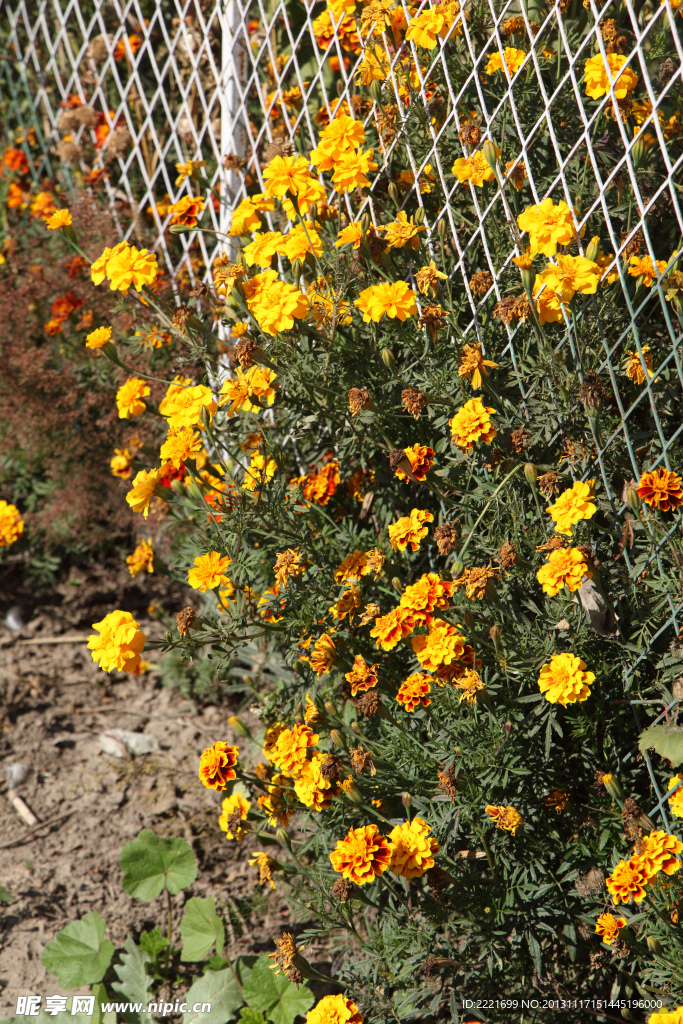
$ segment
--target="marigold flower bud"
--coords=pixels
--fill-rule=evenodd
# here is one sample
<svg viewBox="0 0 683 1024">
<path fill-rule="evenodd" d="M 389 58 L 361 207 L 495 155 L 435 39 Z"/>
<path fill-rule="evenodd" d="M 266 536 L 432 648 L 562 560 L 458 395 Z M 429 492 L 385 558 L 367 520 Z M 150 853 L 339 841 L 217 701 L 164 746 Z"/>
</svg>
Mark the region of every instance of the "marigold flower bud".
<svg viewBox="0 0 683 1024">
<path fill-rule="evenodd" d="M 374 101 L 378 103 L 381 101 L 381 96 L 382 90 L 381 85 L 379 81 L 375 79 L 370 83 L 369 90 L 370 94 Z"/>
<path fill-rule="evenodd" d="M 361 735 L 362 731 L 358 721 L 352 721 L 350 727 L 357 735 Z"/>
<path fill-rule="evenodd" d="M 332 702 L 328 700 L 324 703 L 324 707 L 326 712 L 331 715 L 337 715 L 337 710 L 335 706 Z"/>
<path fill-rule="evenodd" d="M 362 802 L 362 795 L 360 791 L 353 781 L 345 783 L 343 788 L 345 794 L 352 803 L 359 804 Z"/>
<path fill-rule="evenodd" d="M 392 351 L 388 348 L 384 348 L 381 353 L 381 357 L 384 364 L 388 369 L 393 371 L 396 365 L 396 361 Z"/>
<path fill-rule="evenodd" d="M 625 494 L 626 501 L 633 511 L 637 513 L 640 506 L 640 499 L 637 488 L 632 482 L 626 487 Z"/>
<path fill-rule="evenodd" d="M 344 747 L 345 743 L 343 735 L 340 730 L 336 729 L 330 729 L 330 737 L 335 745 L 339 747 Z"/>
<path fill-rule="evenodd" d="M 294 669 L 301 677 L 305 677 L 307 668 L 307 663 L 302 659 L 297 659 L 294 664 Z"/>
<path fill-rule="evenodd" d="M 483 155 L 491 170 L 495 173 L 498 160 L 498 157 L 495 145 L 490 140 L 486 140 L 482 148 Z"/>
<path fill-rule="evenodd" d="M 499 625 L 492 625 L 489 631 L 490 638 L 493 640 L 494 644 L 498 643 L 500 639 L 501 635 L 501 631 Z"/>
<path fill-rule="evenodd" d="M 371 223 L 371 219 L 368 213 L 364 213 L 360 219 L 360 226 L 364 236 L 367 232 Z"/>
<path fill-rule="evenodd" d="M 179 479 L 173 479 L 170 483 L 171 490 L 175 493 L 179 495 L 185 494 L 186 490 L 185 485 L 183 481 Z"/>
<path fill-rule="evenodd" d="M 643 158 L 645 154 L 645 145 L 644 138 L 641 136 L 634 144 L 631 150 L 631 155 L 634 167 L 637 170 L 643 162 Z"/>
<path fill-rule="evenodd" d="M 318 215 L 317 205 L 314 203 L 310 203 L 308 207 L 307 216 L 314 225 Z"/>
<path fill-rule="evenodd" d="M 393 588 L 399 593 L 403 593 L 403 585 L 401 581 L 398 577 L 393 577 L 391 581 Z"/>
<path fill-rule="evenodd" d="M 410 792 L 404 791 L 401 796 L 402 802 L 404 807 L 409 808 L 412 803 L 412 798 Z"/>
<path fill-rule="evenodd" d="M 530 463 L 526 463 L 524 467 L 524 474 L 527 481 L 530 485 L 535 486 L 538 477 L 538 473 L 537 469 L 534 464 Z"/>
<path fill-rule="evenodd" d="M 438 223 L 437 228 L 437 233 L 442 241 L 445 235 L 447 227 L 446 222 L 443 217 Z"/>
<path fill-rule="evenodd" d="M 423 225 L 425 218 L 425 211 L 423 207 L 419 207 L 415 213 L 413 220 L 416 225 Z"/>
<path fill-rule="evenodd" d="M 202 405 L 200 412 L 200 418 L 204 428 L 210 427 L 212 419 L 212 415 L 206 406 L 207 405 Z"/>
<path fill-rule="evenodd" d="M 390 182 L 387 191 L 389 196 L 396 205 L 400 204 L 399 203 L 399 193 L 398 188 L 395 182 Z"/>
<path fill-rule="evenodd" d="M 605 788 L 612 798 L 618 802 L 623 804 L 625 798 L 623 790 L 618 780 L 614 775 L 607 773 L 602 776 L 602 782 Z"/>
<path fill-rule="evenodd" d="M 291 263 L 291 268 L 292 274 L 296 283 L 298 283 L 301 277 L 303 270 L 303 263 L 300 258 L 295 258 Z"/>
<path fill-rule="evenodd" d="M 658 955 L 662 954 L 663 949 L 662 945 L 659 939 L 652 935 L 648 935 L 646 939 L 647 945 L 650 950 L 654 953 Z"/>
<path fill-rule="evenodd" d="M 454 580 L 461 575 L 463 571 L 464 567 L 464 563 L 457 558 L 453 563 L 451 567 L 451 575 Z"/>
<path fill-rule="evenodd" d="M 280 846 L 284 849 L 291 852 L 292 846 L 291 839 L 287 831 L 283 828 L 277 828 L 275 836 Z"/>
<path fill-rule="evenodd" d="M 508 735 L 512 730 L 512 726 L 513 728 L 512 722 L 508 721 L 507 720 L 504 724 L 504 730 Z"/>
<path fill-rule="evenodd" d="M 177 234 L 189 232 L 191 229 L 188 225 L 184 224 L 171 224 L 168 230 L 172 233 L 177 233 Z"/>
<path fill-rule="evenodd" d="M 250 733 L 246 725 L 236 716 L 230 716 L 228 721 L 234 731 L 244 738 L 250 738 Z"/>
<path fill-rule="evenodd" d="M 595 262 L 599 256 L 600 246 L 600 240 L 599 236 L 594 236 L 587 247 L 585 255 L 588 260 Z"/>
</svg>

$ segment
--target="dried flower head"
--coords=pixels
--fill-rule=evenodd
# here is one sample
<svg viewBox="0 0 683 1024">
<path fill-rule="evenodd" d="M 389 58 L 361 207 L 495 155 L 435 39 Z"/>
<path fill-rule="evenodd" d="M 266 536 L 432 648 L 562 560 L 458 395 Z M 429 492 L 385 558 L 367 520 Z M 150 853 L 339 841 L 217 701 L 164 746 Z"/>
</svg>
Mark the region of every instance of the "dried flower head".
<svg viewBox="0 0 683 1024">
<path fill-rule="evenodd" d="M 557 473 L 551 471 L 540 476 L 537 481 L 537 485 L 539 490 L 548 501 L 554 493 L 559 493 L 559 481 Z"/>
<path fill-rule="evenodd" d="M 439 548 L 439 552 L 442 556 L 448 554 L 455 546 L 459 537 L 456 528 L 452 522 L 447 522 L 434 529 L 434 538 Z"/>
<path fill-rule="evenodd" d="M 468 599 L 473 600 L 482 600 L 487 594 L 491 595 L 495 593 L 493 581 L 499 578 L 499 569 L 490 567 L 474 567 L 470 569 L 464 569 L 460 577 L 453 581 L 453 586 L 457 589 L 464 586 Z"/>
<path fill-rule="evenodd" d="M 354 883 L 348 879 L 344 878 L 340 878 L 331 886 L 330 893 L 338 902 L 343 904 L 347 902 L 354 891 L 356 887 Z"/>
<path fill-rule="evenodd" d="M 401 396 L 404 409 L 413 416 L 415 420 L 419 419 L 421 411 L 427 404 L 427 396 L 421 390 L 413 388 L 408 388 L 403 390 Z"/>
<path fill-rule="evenodd" d="M 488 270 L 478 271 L 469 279 L 469 286 L 474 295 L 485 295 L 494 284 L 494 278 Z"/>
<path fill-rule="evenodd" d="M 482 136 L 479 118 L 471 121 L 464 121 L 461 126 L 458 132 L 458 138 L 463 145 L 474 148 L 479 145 Z"/>
<path fill-rule="evenodd" d="M 361 747 L 356 748 L 350 748 L 349 752 L 350 756 L 352 769 L 355 775 L 361 776 L 369 769 L 371 777 L 376 774 L 376 770 L 370 754 Z"/>
<path fill-rule="evenodd" d="M 276 975 L 283 974 L 290 981 L 298 985 L 303 981 L 303 975 L 295 964 L 299 953 L 293 936 L 289 933 L 283 933 L 282 938 L 274 940 L 277 950 L 267 955 L 274 960 L 274 967 Z"/>
<path fill-rule="evenodd" d="M 605 875 L 599 868 L 593 867 L 584 875 L 578 875 L 575 884 L 576 889 L 579 894 L 583 896 L 592 896 L 602 891 L 605 885 Z"/>
<path fill-rule="evenodd" d="M 521 428 L 519 428 L 512 431 L 510 435 L 510 443 L 513 450 L 516 454 L 522 454 L 528 446 L 530 439 L 531 439 L 529 434 Z"/>
<path fill-rule="evenodd" d="M 440 331 L 445 328 L 448 322 L 448 313 L 442 309 L 440 303 L 423 307 L 418 320 L 419 327 L 426 328 L 429 332 L 432 339 L 436 340 Z"/>
<path fill-rule="evenodd" d="M 515 562 L 517 557 L 514 545 L 507 539 L 506 539 L 499 550 L 495 559 L 499 564 L 502 571 L 509 572 Z"/>
<path fill-rule="evenodd" d="M 242 368 L 247 369 L 252 366 L 253 362 L 252 358 L 252 354 L 259 344 L 253 339 L 249 337 L 241 337 L 235 347 L 235 355 Z"/>
<path fill-rule="evenodd" d="M 505 176 L 509 178 L 514 184 L 516 191 L 520 191 L 523 187 L 527 176 L 527 170 L 526 165 L 523 159 L 518 158 L 517 160 L 511 160 L 506 162 L 505 167 Z"/>
<path fill-rule="evenodd" d="M 357 711 L 366 718 L 370 718 L 376 716 L 379 712 L 382 702 L 381 695 L 375 690 L 370 690 L 359 697 L 355 699 L 354 703 Z"/>
<path fill-rule="evenodd" d="M 457 794 L 458 778 L 453 764 L 447 768 L 442 768 L 437 772 L 438 786 L 444 793 L 450 797 L 453 803 Z"/>
</svg>

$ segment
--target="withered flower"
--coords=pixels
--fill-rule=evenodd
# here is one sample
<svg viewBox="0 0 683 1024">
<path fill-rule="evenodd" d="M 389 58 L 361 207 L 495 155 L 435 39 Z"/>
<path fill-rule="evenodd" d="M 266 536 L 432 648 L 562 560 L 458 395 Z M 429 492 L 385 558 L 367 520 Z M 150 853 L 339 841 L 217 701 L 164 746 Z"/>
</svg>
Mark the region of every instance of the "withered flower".
<svg viewBox="0 0 683 1024">
<path fill-rule="evenodd" d="M 436 541 L 441 555 L 447 555 L 455 546 L 459 536 L 452 522 L 446 522 L 434 530 L 434 538 Z"/>
<path fill-rule="evenodd" d="M 506 539 L 502 545 L 495 560 L 499 563 L 501 570 L 509 572 L 516 560 L 516 551 L 513 544 L 508 540 Z"/>
<path fill-rule="evenodd" d="M 408 388 L 403 390 L 401 396 L 404 409 L 413 416 L 415 420 L 419 419 L 421 411 L 427 403 L 427 397 L 420 389 Z"/>
<path fill-rule="evenodd" d="M 494 280 L 492 274 L 487 270 L 482 271 L 478 271 L 469 279 L 469 286 L 474 295 L 485 295 L 493 284 Z"/>
<path fill-rule="evenodd" d="M 186 607 L 176 615 L 176 619 L 177 627 L 180 635 L 183 636 L 187 635 L 196 617 L 194 609 L 190 607 Z"/>
</svg>

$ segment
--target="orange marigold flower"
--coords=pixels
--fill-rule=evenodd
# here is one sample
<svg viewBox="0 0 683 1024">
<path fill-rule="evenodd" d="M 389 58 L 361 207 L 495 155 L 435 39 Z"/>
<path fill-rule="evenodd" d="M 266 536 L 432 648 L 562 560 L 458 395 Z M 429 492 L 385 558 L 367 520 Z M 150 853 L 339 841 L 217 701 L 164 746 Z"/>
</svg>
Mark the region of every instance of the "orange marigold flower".
<svg viewBox="0 0 683 1024">
<path fill-rule="evenodd" d="M 442 581 L 437 573 L 426 573 L 416 583 L 406 587 L 400 599 L 400 606 L 413 618 L 415 625 L 421 625 L 432 621 L 435 610 L 448 608 L 454 584 L 446 581 Z"/>
<path fill-rule="evenodd" d="M 453 682 L 453 687 L 463 690 L 460 701 L 466 700 L 470 703 L 477 703 L 477 694 L 485 689 L 485 684 L 478 672 L 472 669 L 467 669 L 462 675 L 456 678 Z"/>
<path fill-rule="evenodd" d="M 393 874 L 409 880 L 424 875 L 426 871 L 434 867 L 434 856 L 440 849 L 438 841 L 429 835 L 431 828 L 421 817 L 417 816 L 411 821 L 394 827 L 388 838 L 393 844 L 389 868 Z"/>
<path fill-rule="evenodd" d="M 628 903 L 631 899 L 638 904 L 645 898 L 648 879 L 647 872 L 639 856 L 632 856 L 629 861 L 621 860 L 613 870 L 611 875 L 606 879 L 606 886 L 613 899 L 613 903 L 616 907 L 621 902 Z"/>
<path fill-rule="evenodd" d="M 268 749 L 267 756 L 285 776 L 294 777 L 299 775 L 307 758 L 308 748 L 317 745 L 319 738 L 308 726 L 298 723 L 291 729 L 285 727 L 279 733 L 275 741 Z"/>
<path fill-rule="evenodd" d="M 212 396 L 211 389 L 204 385 L 191 386 L 183 385 L 171 385 L 159 406 L 159 412 L 167 418 L 169 427 L 179 429 L 185 427 L 193 427 L 204 428 L 204 423 L 201 417 L 203 409 L 211 422 L 218 407 Z"/>
<path fill-rule="evenodd" d="M 302 561 L 299 546 L 295 549 L 288 549 L 282 553 L 276 553 L 276 561 L 274 568 L 277 583 L 282 587 L 286 587 L 288 583 L 289 578 L 303 574 L 306 571 L 308 563 Z"/>
<path fill-rule="evenodd" d="M 303 492 L 306 499 L 318 505 L 326 505 L 334 494 L 340 482 L 339 469 L 339 463 L 335 460 L 331 460 L 318 471 L 307 476 L 303 485 Z"/>
<path fill-rule="evenodd" d="M 7 547 L 19 540 L 25 525 L 18 508 L 14 505 L 3 500 L 0 500 L 0 547 Z"/>
<path fill-rule="evenodd" d="M 357 610 L 361 604 L 361 596 L 358 587 L 352 582 L 344 591 L 336 603 L 331 606 L 329 610 L 335 620 L 343 621 L 347 614 L 351 623 L 354 618 Z"/>
<path fill-rule="evenodd" d="M 657 469 L 653 471 L 647 471 L 642 474 L 638 488 L 638 495 L 647 505 L 665 512 L 674 510 L 683 505 L 683 480 L 677 473 L 664 469 Z"/>
<path fill-rule="evenodd" d="M 363 1024 L 364 1019 L 357 1006 L 351 999 L 339 994 L 324 996 L 311 1011 L 307 1013 L 306 1024 Z"/>
<path fill-rule="evenodd" d="M 335 572 L 334 576 L 336 583 L 345 583 L 348 581 L 359 580 L 361 576 L 366 574 L 365 570 L 367 565 L 368 557 L 366 553 L 356 549 L 353 553 L 345 558 Z"/>
<path fill-rule="evenodd" d="M 602 913 L 597 919 L 595 928 L 595 932 L 601 936 L 604 944 L 611 945 L 618 937 L 619 931 L 626 926 L 626 919 L 622 917 L 616 918 L 610 913 Z"/>
<path fill-rule="evenodd" d="M 565 586 L 570 593 L 577 590 L 581 587 L 584 575 L 592 579 L 593 573 L 588 570 L 585 554 L 579 548 L 560 548 L 549 553 L 547 561 L 537 572 L 537 578 L 546 594 L 554 596 Z"/>
<path fill-rule="evenodd" d="M 572 536 L 574 527 L 579 521 L 590 519 L 597 510 L 597 506 L 593 503 L 594 493 L 594 480 L 583 481 L 576 481 L 570 489 L 564 491 L 554 504 L 545 508 L 555 523 L 555 529 L 558 533 L 568 536 Z"/>
<path fill-rule="evenodd" d="M 42 191 L 37 193 L 30 203 L 30 211 L 32 216 L 47 221 L 55 211 L 56 207 L 52 193 L 47 191 Z"/>
<path fill-rule="evenodd" d="M 426 636 L 422 635 L 411 638 L 411 646 L 422 668 L 429 672 L 436 672 L 441 666 L 448 666 L 463 655 L 465 638 L 457 632 L 455 627 L 443 620 L 434 620 L 429 625 L 429 632 Z"/>
<path fill-rule="evenodd" d="M 145 284 L 150 285 L 155 281 L 158 271 L 157 256 L 146 249 L 138 249 L 124 242 L 116 246 L 113 250 L 105 251 L 98 261 L 91 267 L 93 282 L 98 285 L 106 276 L 110 281 L 110 290 L 120 290 L 126 293 L 132 284 L 139 293 Z M 107 256 L 102 272 L 96 273 L 96 268 Z"/>
<path fill-rule="evenodd" d="M 590 695 L 590 687 L 595 679 L 595 673 L 585 671 L 586 663 L 572 653 L 552 654 L 550 662 L 543 665 L 540 671 L 538 682 L 539 688 L 550 703 L 559 703 L 566 707 L 570 703 L 586 700 Z"/>
<path fill-rule="evenodd" d="M 202 441 L 198 432 L 193 430 L 192 427 L 187 426 L 180 428 L 170 428 L 166 440 L 161 446 L 160 455 L 162 461 L 169 461 L 177 470 L 188 459 L 195 460 L 202 449 Z"/>
<path fill-rule="evenodd" d="M 396 698 L 399 703 L 403 705 L 406 712 L 413 712 L 416 708 L 421 706 L 426 707 L 431 704 L 431 699 L 427 696 L 430 692 L 431 688 L 431 676 L 421 673 L 413 673 L 401 684 Z"/>
<path fill-rule="evenodd" d="M 239 842 L 244 838 L 245 831 L 239 826 L 234 834 L 230 829 L 229 819 L 238 813 L 241 820 L 246 820 L 252 804 L 241 793 L 237 792 L 225 798 L 222 802 L 221 809 L 221 813 L 218 820 L 218 824 L 221 830 L 225 832 L 227 840 L 235 840 Z"/>
<path fill-rule="evenodd" d="M 98 349 L 109 343 L 111 341 L 112 327 L 99 327 L 86 336 L 86 347 L 94 349 Z"/>
<path fill-rule="evenodd" d="M 331 805 L 333 797 L 339 795 L 340 790 L 332 778 L 327 777 L 322 771 L 322 765 L 327 755 L 317 752 L 312 755 L 311 759 L 304 762 L 300 772 L 294 783 L 294 791 L 302 804 L 316 811 L 327 809 Z"/>
<path fill-rule="evenodd" d="M 377 671 L 379 666 L 376 663 L 371 666 L 366 663 L 362 655 L 356 655 L 354 661 L 351 671 L 345 674 L 345 678 L 351 685 L 351 696 L 354 697 L 360 692 L 366 691 L 376 686 L 378 681 Z"/>
<path fill-rule="evenodd" d="M 414 552 L 419 548 L 421 540 L 428 535 L 428 527 L 424 524 L 433 522 L 433 515 L 425 510 L 412 509 L 409 516 L 400 518 L 397 522 L 388 526 L 388 531 L 393 550 L 404 551 L 409 544 Z"/>
<path fill-rule="evenodd" d="M 468 598 L 472 600 L 482 600 L 486 596 L 494 596 L 495 592 L 491 581 L 499 577 L 499 569 L 490 567 L 475 567 L 468 569 L 464 569 L 461 576 L 452 585 L 457 589 L 464 587 Z"/>
<path fill-rule="evenodd" d="M 160 481 L 166 469 L 165 465 L 149 471 L 142 470 L 137 473 L 133 481 L 133 486 L 126 496 L 126 500 L 134 512 L 143 512 L 144 519 L 148 517 L 150 501 L 155 492 L 156 487 L 160 485 Z"/>
<path fill-rule="evenodd" d="M 479 150 L 467 156 L 456 159 L 452 167 L 452 173 L 462 183 L 469 181 L 478 188 L 482 188 L 484 183 L 493 181 L 495 176 L 493 170 L 484 156 L 483 151 Z M 496 146 L 496 152 L 500 157 L 500 151 Z"/>
<path fill-rule="evenodd" d="M 46 227 L 51 230 L 55 230 L 72 225 L 72 217 L 70 212 L 67 208 L 61 210 L 57 210 L 46 220 Z"/>
<path fill-rule="evenodd" d="M 225 789 L 228 783 L 236 778 L 235 768 L 239 755 L 237 746 L 230 746 L 222 741 L 217 741 L 210 747 L 205 749 L 200 757 L 199 770 L 199 778 L 205 787 L 220 791 Z"/>
<path fill-rule="evenodd" d="M 363 314 L 364 322 L 379 322 L 385 314 L 390 318 L 396 318 L 403 321 L 417 312 L 416 300 L 416 294 L 403 280 L 392 283 L 386 282 L 364 289 L 354 304 L 358 307 Z"/>
<path fill-rule="evenodd" d="M 663 830 L 656 830 L 642 837 L 636 845 L 637 854 L 647 876 L 648 881 L 662 871 L 667 875 L 672 875 L 680 870 L 680 862 L 676 855 L 683 851 L 683 843 Z"/>
<path fill-rule="evenodd" d="M 503 53 L 498 51 L 492 54 L 489 59 L 484 71 L 487 76 L 493 75 L 497 70 L 502 72 L 505 67 L 512 78 L 521 67 L 526 57 L 525 51 L 510 47 L 505 47 Z"/>
<path fill-rule="evenodd" d="M 618 53 L 608 53 L 607 58 L 607 66 L 601 53 L 587 59 L 584 66 L 584 81 L 586 85 L 586 95 L 591 98 L 597 99 L 610 92 L 610 77 L 614 84 L 614 94 L 617 100 L 623 100 L 637 86 L 639 79 L 638 75 L 629 68 L 625 68 L 626 56 Z"/>
<path fill-rule="evenodd" d="M 476 390 L 480 389 L 482 385 L 482 375 L 489 376 L 486 367 L 496 368 L 499 364 L 483 358 L 481 344 L 471 345 L 465 344 L 460 358 L 458 373 L 460 377 L 465 377 L 471 381 L 472 387 Z"/>
<path fill-rule="evenodd" d="M 649 288 L 656 279 L 663 274 L 667 266 L 667 260 L 657 260 L 654 265 L 650 255 L 643 256 L 633 255 L 629 261 L 628 274 L 636 278 L 642 278 L 642 283 L 645 287 Z"/>
<path fill-rule="evenodd" d="M 422 446 L 417 442 L 413 446 L 403 449 L 409 460 L 413 474 L 416 480 L 420 481 L 424 481 L 428 472 L 433 465 L 435 452 L 430 446 Z M 402 480 L 408 480 L 407 476 L 400 468 L 396 468 L 395 472 L 397 477 Z"/>
<path fill-rule="evenodd" d="M 116 402 L 119 413 L 119 418 L 127 418 L 140 415 L 146 410 L 146 404 L 142 399 L 150 395 L 150 388 L 146 381 L 135 377 L 128 379 L 118 390 L 116 396 Z"/>
<path fill-rule="evenodd" d="M 284 156 L 276 155 L 263 170 L 263 177 L 265 181 L 265 195 L 277 198 L 283 198 L 287 193 L 296 194 L 306 185 L 310 178 L 309 167 L 308 163 L 304 157 L 296 156 Z"/>
<path fill-rule="evenodd" d="M 631 380 L 640 385 L 645 382 L 646 376 L 651 378 L 655 376 L 652 366 L 652 357 L 649 345 L 644 345 L 641 348 L 642 357 L 638 350 L 628 350 L 626 355 L 627 361 L 624 370 L 625 375 Z"/>
<path fill-rule="evenodd" d="M 126 558 L 131 577 L 134 578 L 141 572 L 146 571 L 151 574 L 154 570 L 153 566 L 154 558 L 154 554 L 152 542 L 152 537 L 146 540 L 142 540 L 136 547 L 133 553 Z"/>
<path fill-rule="evenodd" d="M 209 553 L 198 556 L 194 559 L 193 566 L 188 573 L 188 583 L 193 589 L 197 589 L 204 593 L 209 589 L 214 589 L 221 585 L 226 585 L 229 581 L 224 574 L 231 560 L 228 556 L 221 556 L 219 552 L 212 551 Z"/>
<path fill-rule="evenodd" d="M 338 842 L 330 857 L 333 869 L 358 885 L 370 884 L 389 867 L 392 848 L 390 841 L 380 834 L 376 825 L 372 824 L 350 830 L 346 838 Z"/>
<path fill-rule="evenodd" d="M 683 817 L 683 787 L 679 787 L 668 800 L 672 813 L 677 817 Z M 679 783 L 683 780 L 683 775 L 678 773 L 669 780 L 667 789 L 672 790 Z"/>
<path fill-rule="evenodd" d="M 375 620 L 375 626 L 370 632 L 370 636 L 376 639 L 376 646 L 386 651 L 392 650 L 402 638 L 409 636 L 414 627 L 414 621 L 411 615 L 399 605 L 383 616 L 378 616 Z"/>
<path fill-rule="evenodd" d="M 195 227 L 197 223 L 197 218 L 204 212 L 205 201 L 203 197 L 194 197 L 187 195 L 182 197 L 179 201 L 170 206 L 168 212 L 172 214 L 171 223 L 183 225 L 190 227 Z"/>
<path fill-rule="evenodd" d="M 497 431 L 491 422 L 490 416 L 496 412 L 494 408 L 485 406 L 479 396 L 467 401 L 449 421 L 453 443 L 469 451 L 478 440 L 489 444 L 496 437 Z"/>
<path fill-rule="evenodd" d="M 129 612 L 116 610 L 106 615 L 102 621 L 93 624 L 92 628 L 98 631 L 100 635 L 91 635 L 88 641 L 88 647 L 92 652 L 92 658 L 106 673 L 117 669 L 123 672 L 131 672 L 139 666 L 147 635 L 139 631 L 138 624 Z"/>
<path fill-rule="evenodd" d="M 315 643 L 311 652 L 310 661 L 311 666 L 318 677 L 330 671 L 336 661 L 337 654 L 335 645 L 331 637 L 327 634 L 322 634 Z"/>
<path fill-rule="evenodd" d="M 510 831 L 514 835 L 519 827 L 523 825 L 523 819 L 517 810 L 513 806 L 493 805 L 486 805 L 485 810 L 498 829 Z"/>
</svg>

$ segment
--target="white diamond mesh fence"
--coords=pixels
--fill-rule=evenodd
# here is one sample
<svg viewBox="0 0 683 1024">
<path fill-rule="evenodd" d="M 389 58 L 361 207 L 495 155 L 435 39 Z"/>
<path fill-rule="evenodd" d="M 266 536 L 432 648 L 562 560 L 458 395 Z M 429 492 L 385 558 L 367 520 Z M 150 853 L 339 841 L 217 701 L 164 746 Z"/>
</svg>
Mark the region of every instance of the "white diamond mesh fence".
<svg viewBox="0 0 683 1024">
<path fill-rule="evenodd" d="M 367 184 L 338 194 L 326 185 L 325 203 L 343 225 L 367 217 L 378 227 L 396 214 L 423 217 L 423 239 L 432 257 L 448 256 L 450 294 L 459 321 L 453 343 L 484 342 L 493 304 L 508 333 L 507 354 L 519 379 L 521 407 L 535 398 L 523 381 L 528 333 L 521 333 L 512 293 L 519 291 L 519 260 L 528 242 L 517 221 L 524 208 L 550 199 L 576 211 L 579 255 L 600 235 L 592 254 L 604 272 L 602 283 L 621 289 L 623 315 L 607 322 L 597 302 L 576 313 L 570 302 L 564 329 L 548 352 L 549 372 L 560 389 L 564 357 L 586 383 L 581 337 L 587 326 L 603 349 L 598 371 L 612 388 L 607 400 L 619 414 L 619 426 L 607 437 L 593 431 L 597 468 L 616 511 L 624 505 L 604 467 L 603 454 L 613 444 L 626 444 L 635 479 L 646 447 L 653 467 L 669 467 L 683 429 L 663 414 L 652 383 L 664 379 L 680 407 L 683 372 L 680 350 L 683 306 L 670 272 L 682 237 L 683 114 L 681 10 L 677 1 L 597 4 L 592 0 L 476 2 L 411 5 L 401 0 L 304 5 L 296 0 L 166 0 L 146 3 L 142 0 L 6 0 L 2 13 L 1 97 L 7 138 L 25 151 L 36 179 L 60 173 L 75 184 L 104 183 L 124 237 L 141 240 L 161 253 L 172 276 L 209 279 L 212 262 L 227 248 L 233 208 L 265 187 L 263 168 L 275 155 L 311 154 L 325 125 L 342 110 L 362 120 L 376 166 L 369 164 Z M 173 203 L 198 193 L 208 198 L 202 226 L 222 232 L 169 233 Z M 669 592 L 663 600 L 661 631 L 679 627 L 680 604 Z M 627 355 L 643 385 L 634 399 L 624 395 L 622 364 Z M 656 354 L 641 340 L 640 323 L 655 316 L 660 324 Z M 481 154 L 486 139 L 500 152 L 495 175 Z M 667 538 L 653 538 L 649 563 L 631 569 L 640 574 L 656 561 Z M 284 229 L 287 220 L 267 210 L 268 229 Z M 561 419 L 548 424 L 549 437 L 563 434 Z M 644 416 L 650 427 L 633 431 L 631 422 Z M 573 467 L 576 451 L 568 441 L 565 458 Z M 190 175 L 176 167 L 193 161 Z"/>
</svg>

